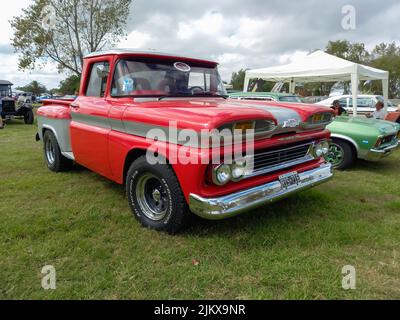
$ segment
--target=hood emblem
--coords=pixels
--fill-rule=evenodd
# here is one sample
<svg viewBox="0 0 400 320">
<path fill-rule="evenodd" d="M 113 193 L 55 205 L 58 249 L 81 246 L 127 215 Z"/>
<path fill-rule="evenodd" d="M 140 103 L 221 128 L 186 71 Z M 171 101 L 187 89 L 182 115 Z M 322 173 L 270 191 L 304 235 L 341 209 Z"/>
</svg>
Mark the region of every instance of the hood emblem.
<svg viewBox="0 0 400 320">
<path fill-rule="evenodd" d="M 299 120 L 293 119 L 289 119 L 285 121 L 284 120 L 282 127 L 285 128 L 294 128 L 298 126 L 299 126 L 300 122 Z"/>
</svg>

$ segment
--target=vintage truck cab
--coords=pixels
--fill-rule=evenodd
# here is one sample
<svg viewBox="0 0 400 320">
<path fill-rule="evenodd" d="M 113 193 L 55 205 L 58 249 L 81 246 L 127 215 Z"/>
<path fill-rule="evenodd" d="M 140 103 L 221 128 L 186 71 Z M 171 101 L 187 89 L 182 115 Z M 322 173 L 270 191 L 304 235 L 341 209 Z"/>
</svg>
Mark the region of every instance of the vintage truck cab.
<svg viewBox="0 0 400 320">
<path fill-rule="evenodd" d="M 0 106 L 2 111 L 0 115 L 3 119 L 7 120 L 16 119 L 23 119 L 26 124 L 34 124 L 34 116 L 33 109 L 31 104 L 27 102 L 16 103 L 16 102 L 12 97 L 12 83 L 8 81 L 4 80 L 0 80 Z"/>
<path fill-rule="evenodd" d="M 328 151 L 329 131 L 324 127 L 331 122 L 332 114 L 326 108 L 313 105 L 252 101 L 237 101 L 228 99 L 215 62 L 150 51 L 115 50 L 106 52 L 93 53 L 85 57 L 79 96 L 74 100 L 45 100 L 38 112 L 38 137 L 44 144 L 44 156 L 49 169 L 56 172 L 70 168 L 73 161 L 120 184 L 125 184 L 128 201 L 135 216 L 144 226 L 173 233 L 177 231 L 187 222 L 191 212 L 207 219 L 222 219 L 261 206 L 329 180 L 332 176 L 331 165 L 322 158 Z"/>
</svg>

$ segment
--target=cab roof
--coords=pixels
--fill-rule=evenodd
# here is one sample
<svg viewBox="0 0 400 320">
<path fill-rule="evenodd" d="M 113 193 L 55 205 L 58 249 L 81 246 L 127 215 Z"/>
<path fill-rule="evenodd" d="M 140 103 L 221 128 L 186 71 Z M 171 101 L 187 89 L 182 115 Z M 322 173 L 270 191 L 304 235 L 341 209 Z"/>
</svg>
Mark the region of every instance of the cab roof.
<svg viewBox="0 0 400 320">
<path fill-rule="evenodd" d="M 174 58 L 179 59 L 190 60 L 209 64 L 213 64 L 217 65 L 218 63 L 214 61 L 198 58 L 183 56 L 176 54 L 163 52 L 159 52 L 154 50 L 142 50 L 130 49 L 116 48 L 111 50 L 99 51 L 91 53 L 85 56 L 84 59 L 102 56 L 107 55 L 128 55 L 147 56 Z"/>
</svg>

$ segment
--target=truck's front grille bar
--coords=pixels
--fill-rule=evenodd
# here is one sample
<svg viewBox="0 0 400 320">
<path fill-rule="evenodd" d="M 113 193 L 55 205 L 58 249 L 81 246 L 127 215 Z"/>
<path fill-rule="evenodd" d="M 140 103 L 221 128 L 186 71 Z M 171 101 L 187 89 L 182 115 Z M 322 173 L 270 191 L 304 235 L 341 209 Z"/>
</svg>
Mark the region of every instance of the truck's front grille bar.
<svg viewBox="0 0 400 320">
<path fill-rule="evenodd" d="M 251 177 L 273 172 L 278 171 L 298 165 L 315 159 L 315 158 L 310 151 L 313 144 L 313 142 L 308 142 L 300 144 L 296 145 L 293 145 L 289 147 L 283 147 L 272 150 L 266 151 L 256 152 L 254 156 L 254 170 L 246 176 Z"/>
</svg>

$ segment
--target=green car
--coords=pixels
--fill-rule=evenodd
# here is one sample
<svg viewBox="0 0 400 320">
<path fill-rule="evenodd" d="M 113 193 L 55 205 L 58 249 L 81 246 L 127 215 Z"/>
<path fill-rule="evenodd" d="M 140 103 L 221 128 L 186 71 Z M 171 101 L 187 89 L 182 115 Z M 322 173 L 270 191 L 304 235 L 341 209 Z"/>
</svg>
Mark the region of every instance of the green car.
<svg viewBox="0 0 400 320">
<path fill-rule="evenodd" d="M 389 155 L 395 149 L 399 146 L 400 132 L 400 125 L 396 123 L 382 120 L 377 120 L 364 117 L 338 116 L 327 127 L 331 132 L 332 141 L 327 159 L 330 162 L 338 169 L 344 169 L 350 167 L 357 158 L 372 161 L 377 161 Z"/>
<path fill-rule="evenodd" d="M 330 147 L 330 151 L 327 156 L 327 161 L 331 162 L 336 169 L 345 169 L 349 167 L 354 163 L 356 159 L 362 159 L 372 161 L 377 161 L 391 154 L 393 150 L 399 146 L 400 132 L 400 125 L 394 122 L 372 119 L 361 116 L 357 117 L 343 116 L 338 116 L 327 127 L 331 132 L 332 141 Z M 280 102 L 301 103 L 301 98 L 295 95 L 283 93 L 253 92 L 230 93 L 230 98 L 244 100 L 259 100 Z"/>
</svg>

